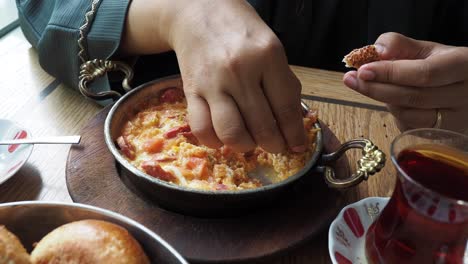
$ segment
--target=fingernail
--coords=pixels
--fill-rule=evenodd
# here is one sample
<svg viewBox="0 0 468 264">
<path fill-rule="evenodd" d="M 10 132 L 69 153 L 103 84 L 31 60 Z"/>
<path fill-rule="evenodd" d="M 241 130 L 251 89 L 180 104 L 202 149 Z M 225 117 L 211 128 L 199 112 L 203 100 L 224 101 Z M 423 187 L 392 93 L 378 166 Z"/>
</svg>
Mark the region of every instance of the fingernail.
<svg viewBox="0 0 468 264">
<path fill-rule="evenodd" d="M 374 46 L 375 46 L 377 53 L 382 54 L 384 52 L 385 48 L 383 45 L 379 44 L 375 44 Z"/>
<path fill-rule="evenodd" d="M 300 145 L 302 146 L 296 146 L 291 148 L 292 151 L 296 153 L 300 153 L 305 152 L 307 148 L 306 147 L 305 145 Z"/>
<path fill-rule="evenodd" d="M 367 81 L 371 81 L 375 79 L 376 75 L 373 71 L 365 69 L 358 71 L 358 77 L 362 80 Z"/>
<path fill-rule="evenodd" d="M 350 88 L 354 90 L 357 90 L 358 88 L 358 84 L 357 79 L 353 76 L 347 76 L 344 81 L 345 85 L 346 85 Z"/>
</svg>

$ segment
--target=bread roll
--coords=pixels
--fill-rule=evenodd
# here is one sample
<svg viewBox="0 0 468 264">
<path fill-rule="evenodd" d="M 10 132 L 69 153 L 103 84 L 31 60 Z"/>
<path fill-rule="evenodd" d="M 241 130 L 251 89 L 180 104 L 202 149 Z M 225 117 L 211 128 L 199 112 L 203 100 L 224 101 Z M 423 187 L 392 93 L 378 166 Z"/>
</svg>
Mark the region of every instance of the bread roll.
<svg viewBox="0 0 468 264">
<path fill-rule="evenodd" d="M 343 62 L 344 62 L 346 67 L 359 69 L 358 68 L 361 66 L 367 63 L 380 60 L 380 57 L 376 50 L 375 45 L 369 45 L 359 49 L 355 49 L 348 54 L 344 57 Z"/>
<path fill-rule="evenodd" d="M 7 230 L 5 226 L 0 225 L 0 264 L 29 264 L 30 260 L 29 255 L 24 247 L 21 243 L 19 239 L 12 233 Z"/>
<path fill-rule="evenodd" d="M 31 260 L 33 264 L 43 264 L 47 263 L 62 264 L 66 263 L 69 264 L 89 264 L 93 263 L 108 264 L 106 263 L 118 264 L 122 263 L 129 264 L 141 264 L 150 263 L 148 258 L 139 244 L 125 229 L 119 226 L 108 222 L 96 220 L 82 220 L 62 225 L 46 235 L 35 247 L 31 254 Z"/>
</svg>

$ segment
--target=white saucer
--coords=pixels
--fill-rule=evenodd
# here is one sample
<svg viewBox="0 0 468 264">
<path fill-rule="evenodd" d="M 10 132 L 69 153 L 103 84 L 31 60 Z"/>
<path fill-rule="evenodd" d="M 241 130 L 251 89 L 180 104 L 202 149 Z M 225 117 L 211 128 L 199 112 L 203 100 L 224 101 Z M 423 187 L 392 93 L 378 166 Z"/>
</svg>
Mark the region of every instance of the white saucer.
<svg viewBox="0 0 468 264">
<path fill-rule="evenodd" d="M 369 197 L 344 207 L 330 226 L 328 238 L 329 242 L 329 253 L 333 264 L 364 264 L 368 263 L 365 254 L 365 239 L 368 228 L 376 219 L 390 199 L 389 198 L 379 197 Z"/>
<path fill-rule="evenodd" d="M 29 157 L 31 153 L 33 148 L 33 144 L 24 144 L 20 145 L 0 145 L 0 184 L 4 182 L 11 177 L 22 167 Z M 0 140 L 14 139 L 17 138 L 17 139 L 31 137 L 30 133 L 25 129 L 11 120 L 0 119 Z"/>
</svg>

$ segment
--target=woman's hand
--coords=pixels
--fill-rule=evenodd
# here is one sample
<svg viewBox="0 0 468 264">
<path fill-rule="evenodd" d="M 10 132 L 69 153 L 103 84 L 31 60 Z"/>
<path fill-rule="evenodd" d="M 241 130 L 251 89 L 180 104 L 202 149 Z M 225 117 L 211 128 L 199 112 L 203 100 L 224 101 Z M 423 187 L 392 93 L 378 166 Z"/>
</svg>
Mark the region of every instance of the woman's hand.
<svg viewBox="0 0 468 264">
<path fill-rule="evenodd" d="M 375 43 L 382 60 L 361 66 L 357 72 L 353 71 L 346 73 L 343 79 L 346 85 L 362 94 L 387 104 L 390 111 L 396 118 L 402 130 L 425 127 L 433 127 L 436 123 L 438 110 L 442 115 L 441 128 L 464 132 L 468 127 L 468 48 L 448 46 L 432 42 L 415 40 L 396 33 L 387 33 L 380 36 Z"/>
<path fill-rule="evenodd" d="M 245 152 L 252 149 L 257 145 L 270 152 L 281 152 L 289 148 L 300 153 L 306 149 L 306 140 L 300 105 L 301 84 L 289 68 L 283 48 L 279 40 L 248 3 L 242 0 L 200 0 L 196 1 L 186 0 L 171 1 L 167 6 L 151 10 L 136 2 L 145 2 L 151 6 L 151 1 L 133 0 L 126 27 L 126 39 L 123 43 L 124 50 L 130 53 L 152 53 L 172 49 L 176 52 L 184 85 L 184 89 L 188 104 L 189 121 L 191 129 L 201 143 L 214 148 L 226 145 L 237 151 Z M 166 8 L 163 16 L 157 18 L 157 11 Z M 145 33 L 147 42 L 143 42 Z"/>
</svg>

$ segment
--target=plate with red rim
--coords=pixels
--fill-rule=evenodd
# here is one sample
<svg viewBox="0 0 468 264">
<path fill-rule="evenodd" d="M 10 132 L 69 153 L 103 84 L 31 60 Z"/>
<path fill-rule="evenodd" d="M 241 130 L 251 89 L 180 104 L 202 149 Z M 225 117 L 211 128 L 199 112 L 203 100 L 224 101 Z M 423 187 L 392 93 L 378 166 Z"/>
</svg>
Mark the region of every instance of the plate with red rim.
<svg viewBox="0 0 468 264">
<path fill-rule="evenodd" d="M 329 253 L 333 264 L 368 264 L 365 253 L 365 239 L 367 231 L 370 226 L 377 218 L 390 199 L 386 197 L 369 197 L 344 207 L 330 226 L 328 235 L 329 247 Z"/>
<path fill-rule="evenodd" d="M 19 145 L 0 145 L 0 184 L 1 184 L 14 175 L 25 163 L 29 157 L 32 152 L 33 148 L 33 144 L 23 144 Z M 24 128 L 20 125 L 10 120 L 0 119 L 0 140 L 18 139 L 27 138 L 31 136 L 30 132 L 29 132 Z"/>
</svg>

